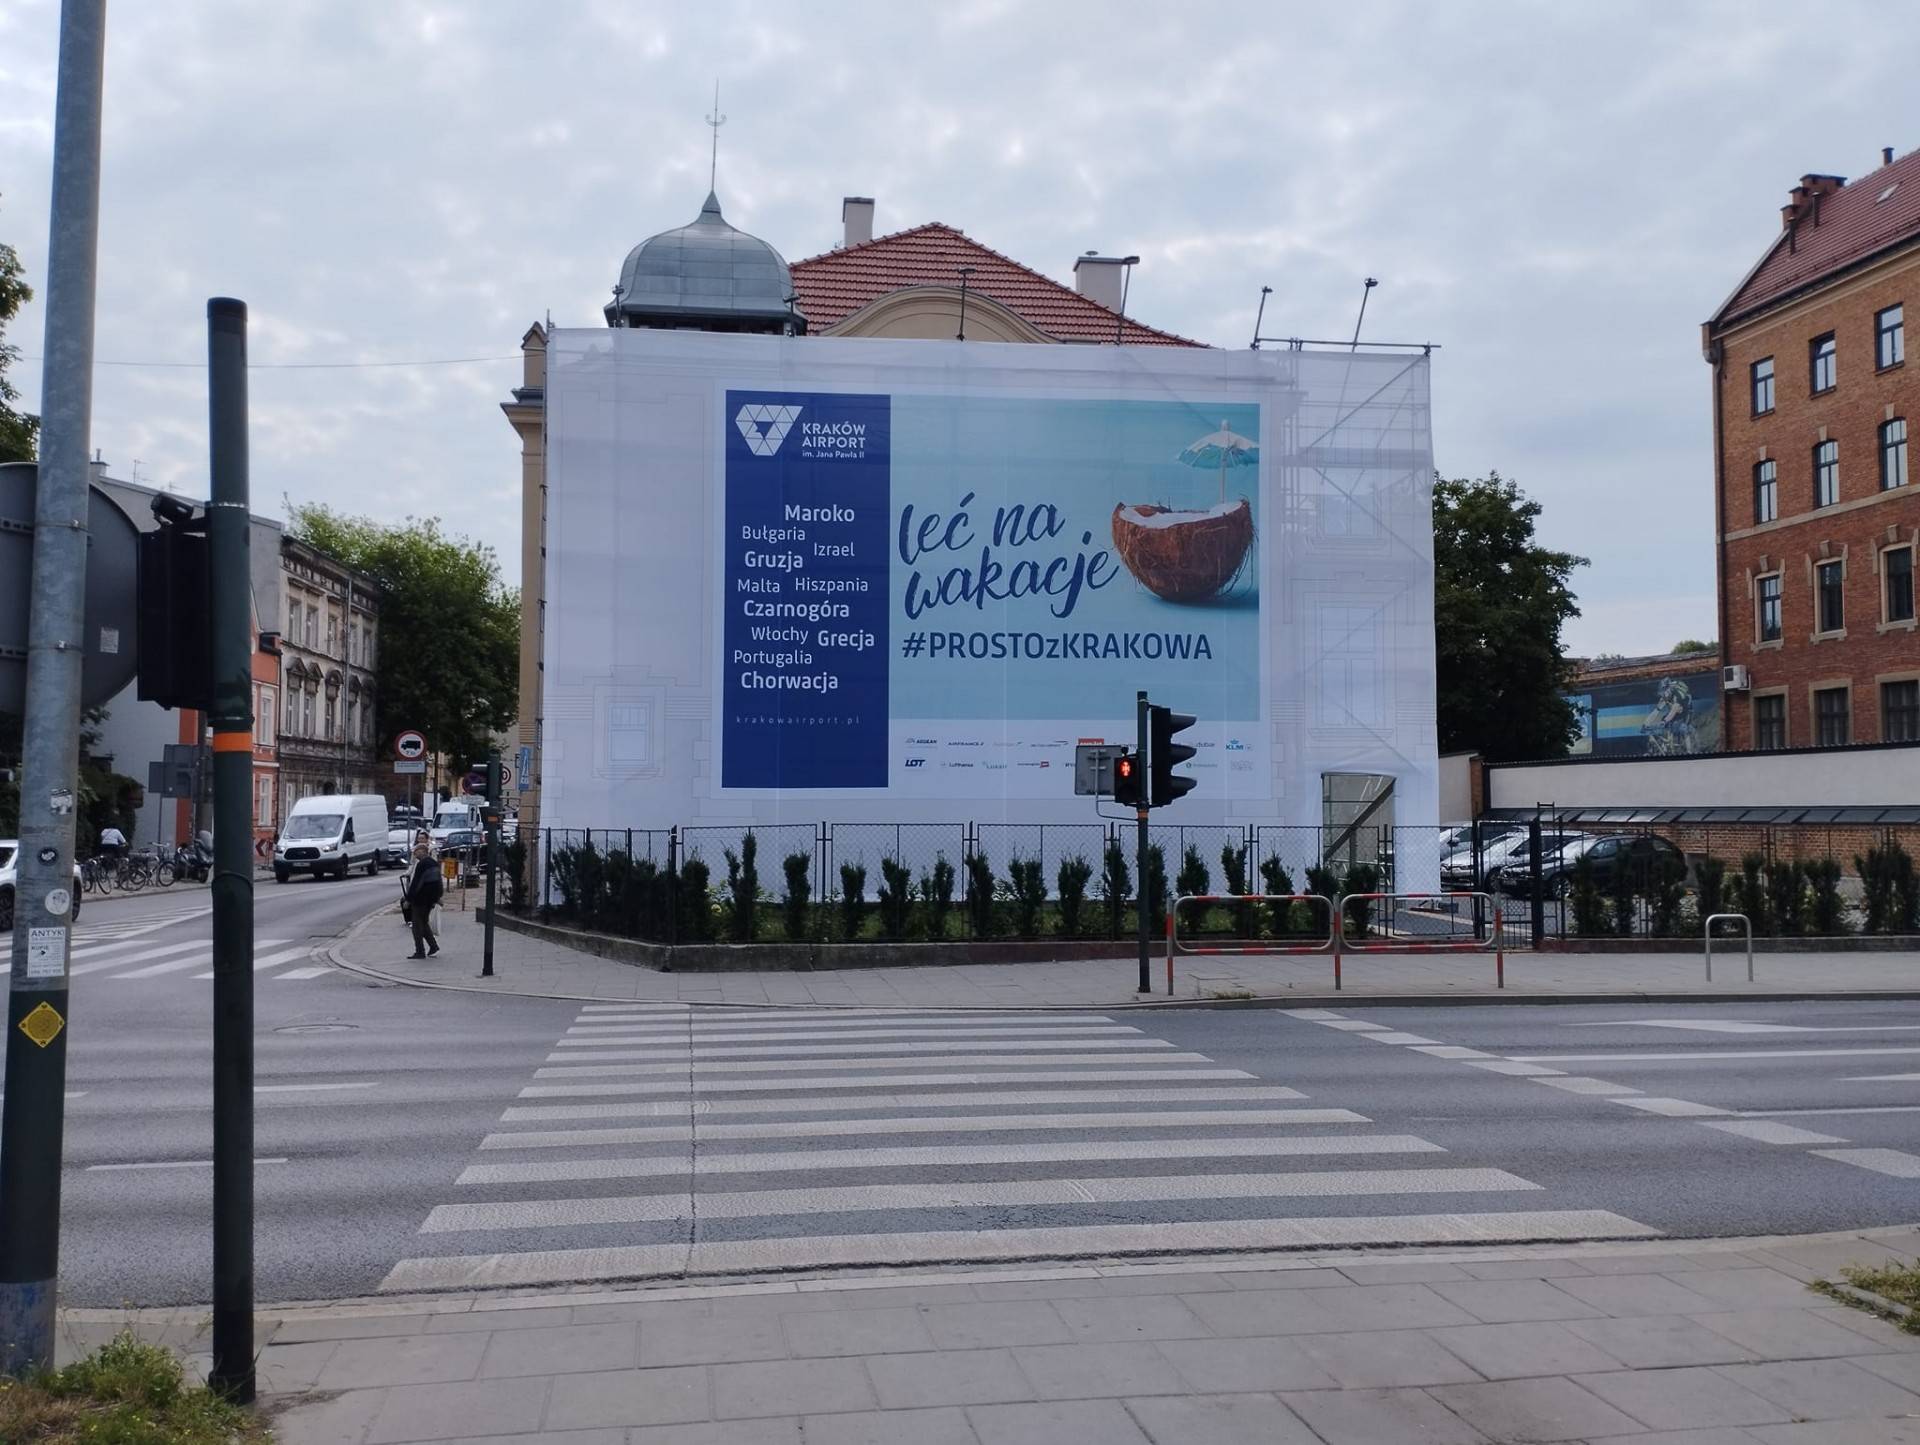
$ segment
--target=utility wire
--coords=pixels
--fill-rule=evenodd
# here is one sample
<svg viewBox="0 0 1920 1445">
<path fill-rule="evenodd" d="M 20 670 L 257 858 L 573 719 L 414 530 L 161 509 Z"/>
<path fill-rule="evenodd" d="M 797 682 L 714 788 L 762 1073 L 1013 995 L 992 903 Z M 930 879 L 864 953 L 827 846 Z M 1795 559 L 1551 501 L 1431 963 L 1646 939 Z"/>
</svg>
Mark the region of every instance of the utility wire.
<svg viewBox="0 0 1920 1445">
<path fill-rule="evenodd" d="M 248 370 L 284 369 L 292 370 L 411 368 L 464 365 L 519 360 L 519 353 L 504 355 L 429 359 L 355 362 L 269 363 L 249 362 Z M 206 369 L 206 362 L 175 361 L 96 360 L 93 365 L 139 368 Z M 41 356 L 22 354 L 17 359 L 29 362 L 43 361 Z"/>
</svg>

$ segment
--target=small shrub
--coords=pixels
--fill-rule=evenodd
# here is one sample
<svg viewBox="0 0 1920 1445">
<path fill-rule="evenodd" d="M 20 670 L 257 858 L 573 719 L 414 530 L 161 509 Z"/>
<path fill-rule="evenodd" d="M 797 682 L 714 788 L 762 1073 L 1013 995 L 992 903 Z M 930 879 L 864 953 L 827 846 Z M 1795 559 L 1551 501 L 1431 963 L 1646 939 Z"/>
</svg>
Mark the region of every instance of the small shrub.
<svg viewBox="0 0 1920 1445">
<path fill-rule="evenodd" d="M 1262 861 L 1259 867 L 1264 892 L 1270 895 L 1290 896 L 1294 891 L 1294 884 L 1289 872 L 1278 857 L 1268 857 Z M 1274 902 L 1266 905 L 1269 932 L 1275 937 L 1285 937 L 1294 931 L 1294 905 L 1286 902 Z"/>
<path fill-rule="evenodd" d="M 936 862 L 930 874 L 923 876 L 919 885 L 925 922 L 930 937 L 938 942 L 947 938 L 947 925 L 952 906 L 956 877 L 955 869 L 942 854 L 936 856 Z"/>
<path fill-rule="evenodd" d="M 910 923 L 913 898 L 912 871 L 896 859 L 884 857 L 881 862 L 882 881 L 878 898 L 882 935 L 887 939 L 897 941 L 906 937 Z"/>
<path fill-rule="evenodd" d="M 1046 889 L 1042 861 L 1038 858 L 1023 860 L 1016 855 L 1009 861 L 1009 894 L 1013 917 L 1013 930 L 1016 936 L 1024 938 L 1037 937 L 1040 932 L 1040 917 L 1046 898 Z"/>
<path fill-rule="evenodd" d="M 1767 859 L 1756 851 L 1742 856 L 1740 874 L 1730 880 L 1728 890 L 1730 910 L 1746 915 L 1754 936 L 1771 936 L 1774 930 L 1764 875 Z"/>
<path fill-rule="evenodd" d="M 977 939 L 987 939 L 995 936 L 995 879 L 989 860 L 981 853 L 968 854 L 963 861 L 967 876 L 967 888 L 965 904 L 969 927 L 972 936 Z"/>
<path fill-rule="evenodd" d="M 1132 878 L 1124 851 L 1118 841 L 1109 841 L 1103 853 L 1103 868 L 1100 886 L 1100 895 L 1106 906 L 1109 937 L 1119 937 L 1122 931 L 1126 906 L 1132 894 Z"/>
<path fill-rule="evenodd" d="M 1726 864 L 1724 860 L 1707 856 L 1701 860 L 1696 870 L 1696 875 L 1699 921 L 1704 925 L 1705 920 L 1715 914 L 1727 911 Z"/>
<path fill-rule="evenodd" d="M 750 829 L 743 837 L 739 854 L 728 848 L 724 853 L 728 876 L 729 924 L 730 936 L 734 942 L 753 942 L 756 931 L 756 918 L 759 892 L 757 869 L 757 838 Z"/>
<path fill-rule="evenodd" d="M 1375 864 L 1356 864 L 1348 870 L 1343 883 L 1343 892 L 1355 895 L 1379 892 L 1381 881 L 1381 870 Z M 1370 935 L 1375 904 L 1374 899 L 1356 898 L 1346 912 L 1353 936 L 1364 938 Z"/>
<path fill-rule="evenodd" d="M 714 934 L 714 908 L 710 888 L 710 871 L 704 860 L 696 856 L 687 859 L 681 864 L 678 883 L 679 922 L 678 935 L 681 942 L 702 943 L 711 941 Z"/>
<path fill-rule="evenodd" d="M 1671 938 L 1681 936 L 1682 905 L 1686 896 L 1686 871 L 1684 864 L 1663 866 L 1652 884 L 1650 923 L 1650 932 L 1656 937 Z"/>
<path fill-rule="evenodd" d="M 604 856 L 590 842 L 581 846 L 576 856 L 576 872 L 578 896 L 577 912 L 582 924 L 589 927 L 599 926 L 606 913 L 606 869 Z"/>
<path fill-rule="evenodd" d="M 569 844 L 550 854 L 547 882 L 548 895 L 558 894 L 558 901 L 553 910 L 566 918 L 577 918 L 579 899 L 577 867 L 577 849 Z"/>
<path fill-rule="evenodd" d="M 1146 877 L 1143 881 L 1148 913 L 1150 936 L 1157 939 L 1165 934 L 1167 897 L 1167 870 L 1164 849 L 1157 843 L 1147 849 Z"/>
<path fill-rule="evenodd" d="M 1610 883 L 1610 899 L 1612 915 L 1612 932 L 1625 937 L 1632 937 L 1635 932 L 1636 879 L 1630 856 L 1617 856 Z"/>
<path fill-rule="evenodd" d="M 1081 935 L 1085 898 L 1092 871 L 1092 865 L 1085 857 L 1076 855 L 1062 859 L 1057 870 L 1056 887 L 1059 910 L 1059 931 L 1063 936 L 1076 937 Z"/>
<path fill-rule="evenodd" d="M 1210 873 L 1196 846 L 1189 844 L 1184 848 L 1181 864 L 1176 877 L 1176 892 L 1178 896 L 1205 895 L 1211 891 Z"/>
<path fill-rule="evenodd" d="M 1774 932 L 1783 937 L 1798 937 L 1806 932 L 1809 913 L 1807 899 L 1808 887 L 1805 865 L 1798 861 L 1768 864 L 1765 872 L 1767 901 Z"/>
<path fill-rule="evenodd" d="M 507 893 L 506 905 L 510 911 L 519 914 L 526 912 L 528 904 L 528 847 L 525 840 L 517 837 L 503 844 L 502 853 Z"/>
<path fill-rule="evenodd" d="M 839 908 L 842 940 L 851 941 L 859 939 L 864 928 L 867 906 L 865 897 L 866 869 L 862 866 L 844 864 L 840 866 L 841 889 Z"/>
<path fill-rule="evenodd" d="M 1836 860 L 1822 859 L 1805 864 L 1805 874 L 1811 891 L 1810 920 L 1813 933 L 1821 937 L 1835 937 L 1847 932 L 1844 901 L 1839 890 L 1841 867 Z"/>
<path fill-rule="evenodd" d="M 1223 846 L 1221 852 L 1222 874 L 1228 894 L 1239 896 L 1248 893 L 1247 853 L 1244 845 L 1237 846 L 1230 843 Z M 1253 938 L 1259 935 L 1259 908 L 1252 904 L 1241 904 L 1233 910 L 1233 931 L 1236 937 Z"/>
<path fill-rule="evenodd" d="M 811 889 L 809 877 L 811 855 L 801 852 L 787 855 L 783 861 L 786 889 L 782 904 L 782 920 L 786 939 L 796 942 L 804 941 L 808 935 Z"/>
<path fill-rule="evenodd" d="M 1866 917 L 1866 930 L 1873 933 L 1908 934 L 1920 931 L 1920 877 L 1916 876 L 1912 859 L 1897 839 L 1889 836 L 1883 846 L 1869 849 L 1865 860 L 1856 858 L 1856 868 L 1862 880 Z"/>
<path fill-rule="evenodd" d="M 1576 936 L 1589 937 L 1604 935 L 1612 931 L 1605 902 L 1598 886 L 1591 858 L 1583 854 L 1575 862 L 1568 896 L 1571 904 L 1573 932 Z"/>
<path fill-rule="evenodd" d="M 1306 892 L 1333 900 L 1336 908 L 1342 891 L 1340 872 L 1334 867 L 1323 864 L 1309 866 L 1306 870 Z M 1309 920 L 1315 933 L 1319 933 L 1322 928 L 1331 933 L 1332 922 L 1320 905 L 1308 904 Z"/>
</svg>

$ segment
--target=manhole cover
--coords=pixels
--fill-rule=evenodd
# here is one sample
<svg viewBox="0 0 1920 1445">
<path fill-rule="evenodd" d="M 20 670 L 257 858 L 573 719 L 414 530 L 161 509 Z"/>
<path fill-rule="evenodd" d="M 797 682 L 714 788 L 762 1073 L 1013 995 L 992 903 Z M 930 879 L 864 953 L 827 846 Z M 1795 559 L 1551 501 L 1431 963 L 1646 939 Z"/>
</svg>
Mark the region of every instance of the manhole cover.
<svg viewBox="0 0 1920 1445">
<path fill-rule="evenodd" d="M 313 1033 L 357 1030 L 359 1026 L 347 1023 L 313 1023 L 282 1026 L 272 1030 L 277 1033 Z"/>
</svg>

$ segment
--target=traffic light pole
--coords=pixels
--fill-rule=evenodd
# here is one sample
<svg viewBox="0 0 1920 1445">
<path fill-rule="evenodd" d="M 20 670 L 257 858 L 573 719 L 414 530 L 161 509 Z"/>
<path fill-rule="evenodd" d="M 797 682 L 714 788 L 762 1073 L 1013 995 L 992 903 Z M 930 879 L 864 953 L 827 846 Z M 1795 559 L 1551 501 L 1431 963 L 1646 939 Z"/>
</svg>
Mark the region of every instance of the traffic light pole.
<svg viewBox="0 0 1920 1445">
<path fill-rule="evenodd" d="M 1146 691 L 1138 691 L 1137 696 L 1137 725 L 1136 756 L 1140 761 L 1143 791 L 1137 809 L 1137 869 L 1138 891 L 1137 921 L 1138 941 L 1138 993 L 1150 995 L 1152 987 L 1149 970 L 1150 933 L 1149 922 L 1149 904 L 1150 886 L 1148 869 L 1149 837 L 1149 797 L 1144 790 L 1152 774 L 1148 757 L 1149 733 L 1149 703 Z"/>
<path fill-rule="evenodd" d="M 255 1395 L 254 1347 L 253 884 L 251 841 L 252 750 L 247 351 L 247 308 L 238 300 L 216 297 L 208 302 L 210 462 L 208 525 L 212 683 L 214 866 L 211 887 L 213 942 L 213 1361 L 208 1384 L 234 1402 L 249 1403 Z"/>
<path fill-rule="evenodd" d="M 488 852 L 488 868 L 486 882 L 482 977 L 493 977 L 496 895 L 496 885 L 499 863 L 499 842 L 501 798 L 501 761 L 498 749 L 493 749 L 488 754 L 487 777 L 486 841 Z"/>
<path fill-rule="evenodd" d="M 5 1036 L 4 1114 L 0 1119 L 0 1377 L 53 1365 L 77 783 L 90 487 L 89 450 L 95 304 L 105 0 L 63 0 L 58 61 L 42 392 L 43 408 L 31 584 L 13 948 Z"/>
</svg>

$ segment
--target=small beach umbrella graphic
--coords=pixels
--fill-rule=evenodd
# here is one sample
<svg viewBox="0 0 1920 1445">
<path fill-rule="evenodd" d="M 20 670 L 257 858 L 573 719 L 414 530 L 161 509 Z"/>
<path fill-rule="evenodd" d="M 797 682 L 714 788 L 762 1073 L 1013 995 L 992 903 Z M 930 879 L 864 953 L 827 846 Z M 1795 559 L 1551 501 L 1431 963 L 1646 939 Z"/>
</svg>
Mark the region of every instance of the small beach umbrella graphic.
<svg viewBox="0 0 1920 1445">
<path fill-rule="evenodd" d="M 1191 443 L 1178 454 L 1178 461 L 1196 468 L 1218 468 L 1220 477 L 1220 502 L 1226 501 L 1226 472 L 1228 468 L 1256 465 L 1259 458 L 1259 449 L 1256 443 L 1229 430 L 1224 418 L 1219 429 Z"/>
</svg>

